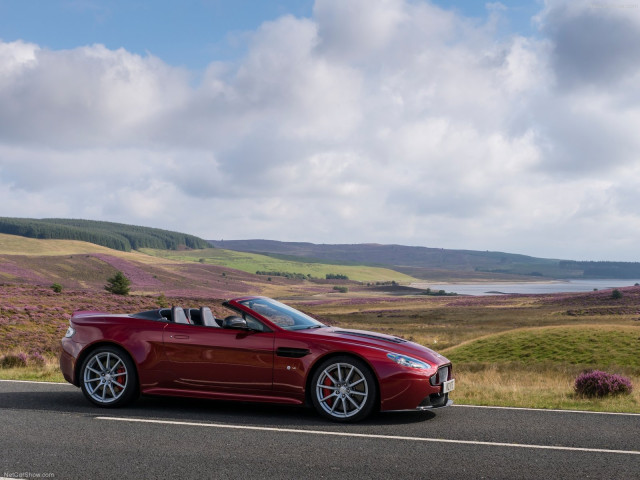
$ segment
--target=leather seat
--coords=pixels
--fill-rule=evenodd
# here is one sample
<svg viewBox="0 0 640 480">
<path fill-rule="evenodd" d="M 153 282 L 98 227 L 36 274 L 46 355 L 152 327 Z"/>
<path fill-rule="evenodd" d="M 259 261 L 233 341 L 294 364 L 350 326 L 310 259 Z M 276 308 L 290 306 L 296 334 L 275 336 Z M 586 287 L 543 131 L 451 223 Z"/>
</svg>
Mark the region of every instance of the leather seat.
<svg viewBox="0 0 640 480">
<path fill-rule="evenodd" d="M 172 310 L 172 318 L 174 323 L 181 324 L 189 324 L 190 322 L 185 313 L 183 308 L 179 307 L 173 307 Z"/>
<path fill-rule="evenodd" d="M 200 307 L 200 317 L 202 320 L 204 326 L 215 327 L 219 328 L 220 327 L 216 321 L 214 316 L 209 307 Z"/>
</svg>

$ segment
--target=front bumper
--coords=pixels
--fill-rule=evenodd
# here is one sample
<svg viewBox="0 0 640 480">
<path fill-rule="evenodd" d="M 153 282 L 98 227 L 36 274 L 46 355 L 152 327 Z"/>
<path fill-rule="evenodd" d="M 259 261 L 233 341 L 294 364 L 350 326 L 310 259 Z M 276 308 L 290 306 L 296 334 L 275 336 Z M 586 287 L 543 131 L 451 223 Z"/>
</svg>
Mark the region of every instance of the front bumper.
<svg viewBox="0 0 640 480">
<path fill-rule="evenodd" d="M 386 365 L 380 367 L 376 366 L 380 379 L 380 411 L 419 410 L 449 406 L 449 388 L 444 389 L 444 383 L 453 380 L 450 364 L 439 366 L 435 369 L 423 370 L 408 368 L 390 368 L 385 371 L 383 369 Z"/>
<path fill-rule="evenodd" d="M 426 397 L 416 408 L 416 410 L 425 410 L 430 409 L 447 407 L 453 405 L 454 401 L 449 399 L 448 393 L 433 393 Z"/>
<path fill-rule="evenodd" d="M 59 359 L 60 369 L 66 381 L 76 386 L 80 386 L 75 381 L 75 374 L 76 360 L 83 346 L 75 342 L 71 339 L 66 337 L 61 340 L 62 347 L 60 351 L 60 357 Z"/>
</svg>

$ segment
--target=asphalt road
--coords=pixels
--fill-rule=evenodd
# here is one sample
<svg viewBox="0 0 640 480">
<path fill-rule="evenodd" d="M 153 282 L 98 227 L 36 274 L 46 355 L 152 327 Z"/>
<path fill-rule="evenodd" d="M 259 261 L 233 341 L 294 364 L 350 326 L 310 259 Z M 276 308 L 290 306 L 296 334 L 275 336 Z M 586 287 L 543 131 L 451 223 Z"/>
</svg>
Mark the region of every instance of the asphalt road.
<svg viewBox="0 0 640 480">
<path fill-rule="evenodd" d="M 431 478 L 454 479 L 546 479 L 640 479 L 640 415 L 617 415 L 466 407 L 456 406 L 431 412 L 380 413 L 362 424 L 346 425 L 326 422 L 309 409 L 180 399 L 143 397 L 130 407 L 119 409 L 98 409 L 87 402 L 78 388 L 65 385 L 0 381 L 0 477 L 17 478 L 95 479 L 108 478 L 225 478 L 240 479 L 261 478 L 394 479 Z"/>
</svg>

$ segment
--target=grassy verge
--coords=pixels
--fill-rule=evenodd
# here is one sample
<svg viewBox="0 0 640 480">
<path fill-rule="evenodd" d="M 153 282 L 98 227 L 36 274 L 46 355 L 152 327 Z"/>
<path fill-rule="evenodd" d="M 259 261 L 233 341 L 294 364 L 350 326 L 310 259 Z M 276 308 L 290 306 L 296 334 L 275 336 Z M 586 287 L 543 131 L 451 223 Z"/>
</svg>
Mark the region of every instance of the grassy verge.
<svg viewBox="0 0 640 480">
<path fill-rule="evenodd" d="M 458 403 L 466 404 L 558 409 L 640 413 L 640 358 L 637 351 L 640 344 L 639 329 L 633 326 L 611 325 L 571 325 L 536 328 L 527 328 L 490 335 L 447 349 L 443 353 L 452 360 L 456 374 L 457 386 L 454 398 Z M 610 396 L 602 398 L 586 398 L 574 393 L 575 378 L 586 369 L 597 369 L 624 375 L 630 379 L 635 388 L 631 395 Z"/>
<path fill-rule="evenodd" d="M 640 375 L 629 375 L 635 388 L 632 394 L 597 398 L 587 398 L 576 395 L 573 389 L 575 378 L 579 372 L 574 368 L 561 368 L 550 366 L 533 368 L 520 365 L 489 365 L 478 368 L 464 365 L 454 366 L 456 381 L 456 389 L 452 394 L 452 399 L 458 404 L 520 407 L 533 408 L 578 410 L 608 412 L 640 413 Z"/>
<path fill-rule="evenodd" d="M 57 361 L 52 360 L 47 362 L 44 366 L 31 366 L 4 368 L 0 368 L 0 379 L 7 380 L 27 380 L 32 381 L 55 382 L 63 383 L 67 381 L 63 377 L 57 364 Z"/>
</svg>

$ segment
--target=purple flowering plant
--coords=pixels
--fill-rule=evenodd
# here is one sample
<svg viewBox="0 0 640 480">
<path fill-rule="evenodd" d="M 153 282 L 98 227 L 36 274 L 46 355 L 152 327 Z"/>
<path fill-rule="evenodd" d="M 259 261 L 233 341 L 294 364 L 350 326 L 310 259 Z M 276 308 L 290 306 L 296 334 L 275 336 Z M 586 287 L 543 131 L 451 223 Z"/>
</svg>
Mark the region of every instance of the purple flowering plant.
<svg viewBox="0 0 640 480">
<path fill-rule="evenodd" d="M 631 393 L 633 388 L 631 381 L 627 378 L 617 374 L 613 374 L 597 370 L 593 370 L 584 372 L 577 377 L 574 386 L 576 393 L 586 396 L 593 397 L 603 397 L 608 395 L 625 394 Z"/>
</svg>

